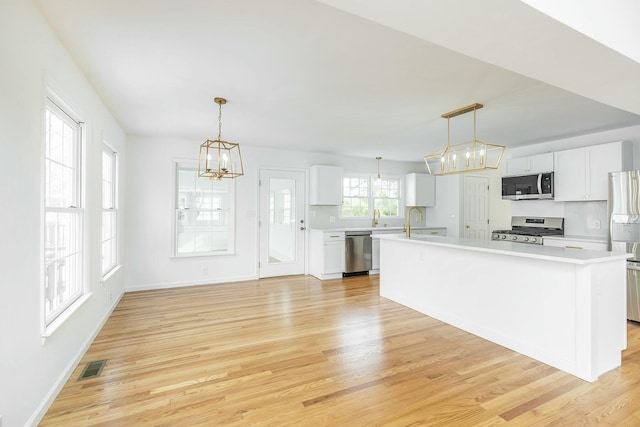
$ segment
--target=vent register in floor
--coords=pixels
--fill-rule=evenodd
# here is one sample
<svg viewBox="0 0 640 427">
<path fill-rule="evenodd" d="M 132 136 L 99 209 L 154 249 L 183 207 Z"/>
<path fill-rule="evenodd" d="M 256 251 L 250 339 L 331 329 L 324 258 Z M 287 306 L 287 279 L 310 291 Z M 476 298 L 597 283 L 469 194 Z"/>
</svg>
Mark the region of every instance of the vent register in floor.
<svg viewBox="0 0 640 427">
<path fill-rule="evenodd" d="M 107 361 L 105 358 L 104 360 L 94 361 L 88 363 L 83 370 L 78 379 L 78 380 L 82 380 L 92 378 L 99 376 L 103 369 Z"/>
</svg>

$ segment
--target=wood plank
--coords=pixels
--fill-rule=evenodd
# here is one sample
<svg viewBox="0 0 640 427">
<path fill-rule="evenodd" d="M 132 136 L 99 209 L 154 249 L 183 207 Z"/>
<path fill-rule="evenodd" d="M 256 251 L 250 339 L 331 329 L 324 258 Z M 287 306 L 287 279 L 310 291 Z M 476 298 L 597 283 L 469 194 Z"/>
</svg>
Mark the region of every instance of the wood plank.
<svg viewBox="0 0 640 427">
<path fill-rule="evenodd" d="M 137 425 L 384 425 L 485 426 L 520 425 L 637 425 L 640 418 L 640 326 L 628 323 L 628 349 L 623 354 L 623 365 L 592 384 L 380 297 L 378 276 L 363 276 L 321 282 L 307 275 L 243 282 L 126 293 L 42 421 L 42 426 Z M 78 375 L 88 361 L 108 359 L 101 376 L 77 382 Z"/>
</svg>

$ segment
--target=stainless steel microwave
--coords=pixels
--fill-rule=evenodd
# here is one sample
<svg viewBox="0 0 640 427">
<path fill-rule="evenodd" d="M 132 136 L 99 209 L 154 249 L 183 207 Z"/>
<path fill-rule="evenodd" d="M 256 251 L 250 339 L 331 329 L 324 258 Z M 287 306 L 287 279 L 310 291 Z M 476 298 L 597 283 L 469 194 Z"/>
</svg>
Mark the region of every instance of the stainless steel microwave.
<svg viewBox="0 0 640 427">
<path fill-rule="evenodd" d="M 552 171 L 547 173 L 502 177 L 502 199 L 513 200 L 554 199 L 554 175 Z"/>
</svg>

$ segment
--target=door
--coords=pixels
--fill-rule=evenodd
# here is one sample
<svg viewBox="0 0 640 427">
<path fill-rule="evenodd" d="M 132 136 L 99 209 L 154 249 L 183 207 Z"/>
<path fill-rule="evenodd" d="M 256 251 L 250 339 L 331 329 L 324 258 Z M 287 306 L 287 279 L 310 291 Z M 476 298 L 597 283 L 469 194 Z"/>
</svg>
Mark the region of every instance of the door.
<svg viewBox="0 0 640 427">
<path fill-rule="evenodd" d="M 464 178 L 464 238 L 489 240 L 490 235 L 489 228 L 488 177 L 484 176 L 465 175 Z"/>
<path fill-rule="evenodd" d="M 305 241 L 306 225 L 304 219 L 304 205 L 305 173 L 301 171 L 288 171 L 261 169 L 260 174 L 260 187 L 259 191 L 260 205 L 259 235 L 260 243 L 259 270 L 259 277 L 266 277 L 305 274 Z"/>
</svg>

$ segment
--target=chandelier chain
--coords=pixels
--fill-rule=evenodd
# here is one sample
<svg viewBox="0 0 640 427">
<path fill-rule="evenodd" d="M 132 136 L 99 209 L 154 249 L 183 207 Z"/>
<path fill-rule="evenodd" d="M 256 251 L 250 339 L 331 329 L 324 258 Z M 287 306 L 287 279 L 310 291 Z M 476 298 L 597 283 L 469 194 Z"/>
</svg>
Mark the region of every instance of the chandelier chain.
<svg viewBox="0 0 640 427">
<path fill-rule="evenodd" d="M 218 130 L 218 140 L 221 141 L 221 127 L 222 129 L 221 117 L 222 103 L 219 103 L 219 110 L 218 119 L 219 123 Z"/>
</svg>

